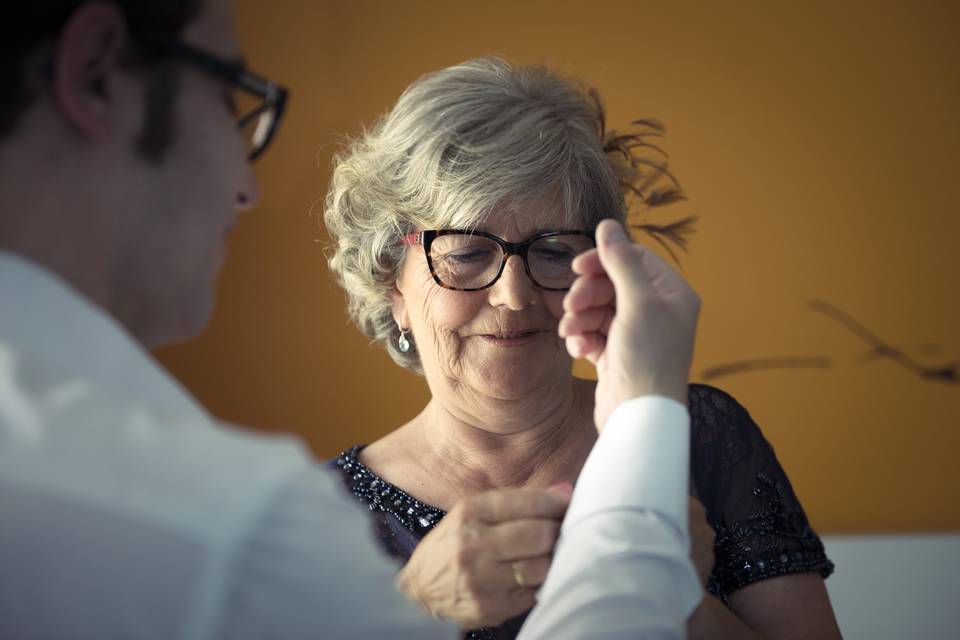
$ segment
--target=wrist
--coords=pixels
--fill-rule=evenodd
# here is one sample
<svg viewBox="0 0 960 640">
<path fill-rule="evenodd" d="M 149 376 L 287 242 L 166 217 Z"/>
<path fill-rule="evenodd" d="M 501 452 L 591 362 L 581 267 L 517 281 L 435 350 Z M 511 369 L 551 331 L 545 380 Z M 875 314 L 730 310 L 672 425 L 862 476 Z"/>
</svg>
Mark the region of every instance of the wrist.
<svg viewBox="0 0 960 640">
<path fill-rule="evenodd" d="M 420 601 L 415 592 L 414 583 L 407 568 L 409 567 L 409 563 L 397 573 L 394 580 L 394 585 L 396 589 L 408 599 L 419 604 Z"/>
<path fill-rule="evenodd" d="M 394 580 L 394 585 L 397 590 L 410 601 L 416 605 L 429 616 L 435 619 L 443 619 L 433 611 L 419 595 L 415 587 L 415 581 L 408 570 L 409 562 L 397 574 Z"/>
<path fill-rule="evenodd" d="M 635 396 L 626 398 L 613 406 L 598 428 L 601 432 L 611 425 L 623 425 L 654 424 L 669 427 L 675 425 L 689 427 L 689 408 L 686 396 L 682 402 L 676 398 L 659 393 L 652 393 L 646 392 Z"/>
<path fill-rule="evenodd" d="M 645 380 L 633 385 L 627 390 L 621 402 L 634 398 L 649 396 L 659 396 L 674 400 L 684 405 L 688 403 L 688 376 L 675 376 L 671 379 L 662 378 Z"/>
</svg>

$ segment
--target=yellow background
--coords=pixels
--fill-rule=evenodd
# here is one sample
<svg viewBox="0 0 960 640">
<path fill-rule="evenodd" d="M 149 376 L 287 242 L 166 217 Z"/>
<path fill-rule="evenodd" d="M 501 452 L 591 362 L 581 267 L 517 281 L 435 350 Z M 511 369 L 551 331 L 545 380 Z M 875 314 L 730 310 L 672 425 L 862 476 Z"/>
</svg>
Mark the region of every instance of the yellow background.
<svg viewBox="0 0 960 640">
<path fill-rule="evenodd" d="M 428 398 L 423 380 L 396 367 L 346 321 L 343 295 L 328 275 L 322 250 L 327 238 L 318 222 L 337 133 L 355 132 L 391 106 L 405 86 L 423 73 L 490 52 L 524 63 L 545 63 L 595 84 L 606 100 L 612 126 L 643 115 L 664 121 L 672 166 L 691 200 L 667 212 L 702 216 L 684 271 L 705 300 L 693 378 L 712 366 L 743 359 L 777 356 L 830 357 L 831 368 L 754 371 L 716 380 L 748 407 L 776 449 L 817 529 L 826 533 L 960 529 L 960 484 L 953 475 L 960 448 L 960 386 L 923 380 L 887 359 L 863 360 L 869 347 L 841 326 L 806 307 L 811 298 L 827 300 L 926 365 L 960 360 L 957 242 L 960 237 L 960 124 L 960 3 L 596 2 L 340 2 L 243 0 L 238 6 L 241 41 L 253 68 L 291 86 L 292 105 L 274 148 L 256 165 L 264 192 L 260 208 L 241 217 L 218 291 L 218 305 L 211 327 L 195 341 L 162 351 L 159 358 L 218 416 L 230 421 L 299 433 L 325 458 L 352 444 L 371 441 L 413 416 Z"/>
</svg>

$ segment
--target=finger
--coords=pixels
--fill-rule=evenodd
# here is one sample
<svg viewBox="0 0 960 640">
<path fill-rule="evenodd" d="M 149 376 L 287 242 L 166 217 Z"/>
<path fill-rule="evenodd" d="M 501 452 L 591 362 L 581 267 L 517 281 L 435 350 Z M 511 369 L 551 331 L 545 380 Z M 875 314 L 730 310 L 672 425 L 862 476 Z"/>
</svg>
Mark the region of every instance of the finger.
<svg viewBox="0 0 960 640">
<path fill-rule="evenodd" d="M 464 503 L 464 516 L 492 524 L 527 518 L 537 518 L 562 519 L 571 498 L 560 492 L 541 489 L 518 488 L 516 489 L 503 489 L 488 491 L 469 498 Z"/>
<path fill-rule="evenodd" d="M 552 554 L 538 557 L 514 561 L 510 564 L 511 576 L 515 583 L 523 582 L 517 586 L 526 587 L 539 587 L 544 583 L 552 562 Z"/>
<path fill-rule="evenodd" d="M 682 277 L 657 255 L 632 242 L 621 225 L 614 220 L 603 220 L 596 231 L 598 256 L 606 273 L 613 283 L 618 299 L 629 301 L 628 308 L 635 302 L 652 295 L 662 296 L 679 293 L 693 293 Z"/>
<path fill-rule="evenodd" d="M 468 590 L 461 594 L 453 611 L 442 618 L 458 622 L 463 628 L 495 627 L 509 619 L 528 611 L 536 605 L 536 587 L 518 587 L 511 577 L 510 584 L 496 585 L 487 583 L 479 598 Z"/>
<path fill-rule="evenodd" d="M 561 338 L 590 333 L 600 333 L 607 336 L 614 317 L 614 309 L 608 306 L 587 309 L 576 313 L 567 313 L 561 319 L 558 326 L 558 332 Z"/>
<path fill-rule="evenodd" d="M 486 584 L 493 590 L 501 592 L 514 590 L 520 588 L 533 588 L 541 586 L 544 582 L 552 561 L 552 555 L 509 561 L 499 561 L 491 565 L 485 576 Z"/>
<path fill-rule="evenodd" d="M 533 587 L 517 587 L 506 594 L 508 597 L 508 603 L 505 610 L 508 619 L 530 610 L 537 604 L 536 599 L 537 588 Z"/>
<path fill-rule="evenodd" d="M 529 518 L 496 524 L 488 529 L 488 540 L 493 557 L 502 561 L 510 561 L 536 557 L 551 554 L 558 538 L 560 529 L 560 523 L 558 519 Z"/>
<path fill-rule="evenodd" d="M 598 359 L 602 353 L 606 343 L 606 338 L 603 334 L 597 333 L 591 333 L 566 337 L 565 340 L 567 351 L 573 358 L 585 358 L 595 365 Z"/>
<path fill-rule="evenodd" d="M 573 495 L 572 494 L 574 489 L 573 485 L 570 481 L 564 480 L 553 484 L 548 487 L 548 491 L 555 491 L 560 493 L 569 497 Z"/>
<path fill-rule="evenodd" d="M 592 249 L 575 257 L 571 265 L 572 270 L 579 275 L 600 274 L 605 272 L 596 249 Z"/>
<path fill-rule="evenodd" d="M 568 312 L 573 312 L 593 307 L 604 306 L 612 306 L 615 301 L 615 291 L 612 281 L 604 274 L 582 275 L 574 281 L 563 300 L 563 309 Z"/>
<path fill-rule="evenodd" d="M 652 285 L 643 265 L 643 248 L 632 242 L 621 224 L 612 220 L 602 220 L 596 231 L 597 251 L 598 257 L 604 271 L 614 284 L 615 291 L 622 297 L 626 294 L 632 295 L 642 295 L 645 289 L 650 289 Z"/>
</svg>

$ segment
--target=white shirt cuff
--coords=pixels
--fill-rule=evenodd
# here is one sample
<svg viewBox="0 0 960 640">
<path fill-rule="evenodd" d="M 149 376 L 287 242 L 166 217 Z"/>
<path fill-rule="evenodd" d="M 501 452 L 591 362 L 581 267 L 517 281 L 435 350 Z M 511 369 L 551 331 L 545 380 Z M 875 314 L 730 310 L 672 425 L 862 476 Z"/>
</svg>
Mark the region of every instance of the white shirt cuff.
<svg viewBox="0 0 960 640">
<path fill-rule="evenodd" d="M 609 417 L 601 434 L 582 470 L 563 527 L 603 511 L 623 509 L 651 510 L 659 513 L 678 529 L 683 538 L 687 538 L 687 509 L 689 473 L 689 450 L 690 434 L 688 408 L 675 400 L 661 396 L 643 396 L 625 401 L 616 407 Z"/>
</svg>

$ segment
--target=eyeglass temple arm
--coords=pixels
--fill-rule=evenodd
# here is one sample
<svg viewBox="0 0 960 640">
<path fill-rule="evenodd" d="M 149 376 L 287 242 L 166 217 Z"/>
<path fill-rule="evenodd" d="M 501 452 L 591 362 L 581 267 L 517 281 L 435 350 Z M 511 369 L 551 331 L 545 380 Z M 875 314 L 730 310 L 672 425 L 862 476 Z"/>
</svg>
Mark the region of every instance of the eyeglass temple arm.
<svg viewBox="0 0 960 640">
<path fill-rule="evenodd" d="M 151 32 L 147 32 L 142 36 L 146 41 L 165 48 L 179 56 L 185 58 L 219 76 L 233 82 L 251 92 L 262 96 L 265 100 L 273 102 L 285 99 L 288 92 L 285 88 L 272 81 L 252 73 L 242 64 L 237 64 L 223 60 L 205 51 L 180 40 Z"/>
<path fill-rule="evenodd" d="M 286 94 L 286 90 L 276 83 L 253 74 L 245 70 L 237 76 L 235 81 L 242 87 L 253 93 L 261 95 L 268 101 L 275 101 L 280 93 Z"/>
<path fill-rule="evenodd" d="M 422 244 L 422 232 L 414 232 L 416 233 L 405 234 L 401 239 L 401 244 L 408 246 L 417 245 Z"/>
</svg>

